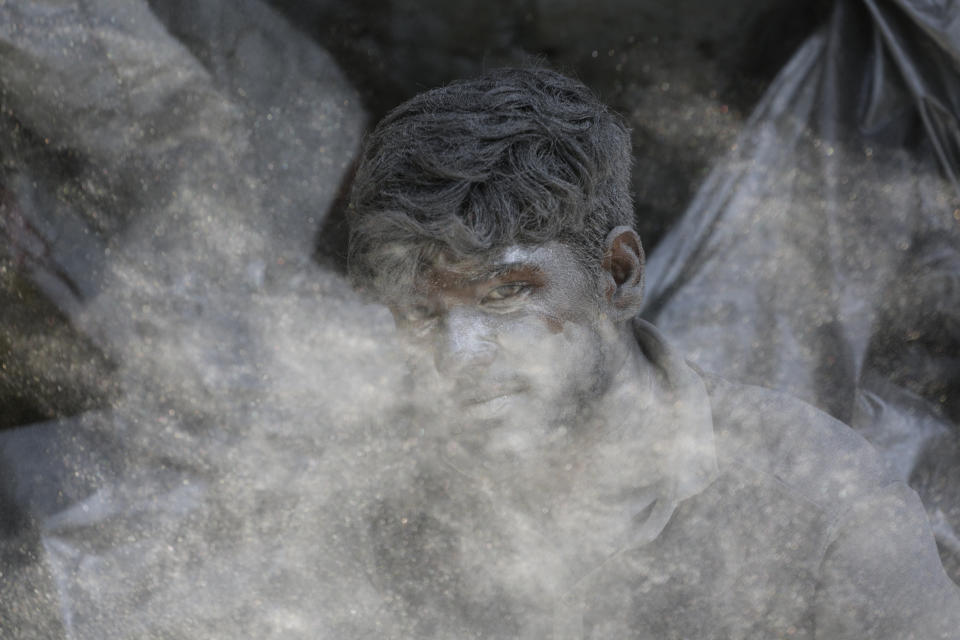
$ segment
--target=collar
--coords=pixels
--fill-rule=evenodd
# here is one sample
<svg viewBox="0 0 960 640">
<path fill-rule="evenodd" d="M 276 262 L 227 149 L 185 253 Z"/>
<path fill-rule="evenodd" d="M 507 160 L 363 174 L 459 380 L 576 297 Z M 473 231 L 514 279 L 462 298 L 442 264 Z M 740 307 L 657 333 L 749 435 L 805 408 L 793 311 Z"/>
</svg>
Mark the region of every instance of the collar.
<svg viewBox="0 0 960 640">
<path fill-rule="evenodd" d="M 627 456 L 635 452 L 639 460 L 651 465 L 650 470 L 655 480 L 643 518 L 626 504 L 621 505 L 620 526 L 616 525 L 616 515 L 610 520 L 611 530 L 623 532 L 607 542 L 612 550 L 604 559 L 576 577 L 557 599 L 553 614 L 553 639 L 583 638 L 583 613 L 585 597 L 593 578 L 624 552 L 650 543 L 662 533 L 680 502 L 703 491 L 718 475 L 710 400 L 701 377 L 666 341 L 657 329 L 646 321 L 635 319 L 634 335 L 643 355 L 656 371 L 650 402 L 635 440 L 628 442 Z M 637 471 L 624 472 L 621 482 L 626 489 Z M 614 458 L 623 457 L 623 451 L 617 456 L 604 453 L 600 458 L 609 457 L 614 468 L 624 469 Z"/>
<path fill-rule="evenodd" d="M 657 372 L 654 393 L 655 402 L 651 419 L 648 424 L 653 425 L 653 436 L 660 449 L 657 464 L 658 471 L 665 484 L 661 497 L 674 505 L 704 490 L 717 475 L 717 466 L 711 403 L 701 376 L 686 360 L 669 345 L 659 331 L 648 322 L 636 318 L 634 322 L 634 335 L 643 354 Z"/>
</svg>

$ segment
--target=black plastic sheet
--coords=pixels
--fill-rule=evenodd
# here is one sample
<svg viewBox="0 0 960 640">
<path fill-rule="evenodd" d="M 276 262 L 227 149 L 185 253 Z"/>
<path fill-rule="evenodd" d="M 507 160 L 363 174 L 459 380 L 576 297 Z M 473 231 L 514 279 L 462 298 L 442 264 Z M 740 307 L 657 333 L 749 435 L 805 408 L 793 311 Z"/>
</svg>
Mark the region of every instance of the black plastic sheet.
<svg viewBox="0 0 960 640">
<path fill-rule="evenodd" d="M 943 557 L 955 581 L 960 579 L 960 489 L 945 477 L 956 464 L 960 392 L 960 216 L 957 169 L 960 34 L 956 32 L 957 11 L 939 3 L 838 2 L 828 27 L 811 38 L 778 76 L 751 117 L 734 150 L 718 164 L 683 217 L 654 252 L 649 263 L 647 315 L 699 365 L 730 378 L 787 391 L 822 408 L 857 429 L 883 451 L 905 480 L 909 478 L 929 506 Z"/>
<path fill-rule="evenodd" d="M 358 597 L 358 588 L 328 594 L 336 564 L 328 529 L 319 531 L 314 523 L 329 520 L 331 496 L 362 448 L 364 431 L 349 416 L 385 413 L 372 388 L 390 397 L 390 369 L 381 356 L 388 339 L 373 340 L 389 323 L 389 314 L 361 305 L 341 278 L 321 271 L 311 258 L 314 236 L 358 147 L 366 117 L 351 87 L 327 54 L 259 1 L 165 5 L 155 12 L 145 2 L 53 1 L 0 4 L 0 100 L 3 104 L 3 209 L 0 250 L 3 268 L 18 271 L 112 362 L 117 391 L 101 409 L 0 433 L 0 518 L 3 534 L 0 585 L 0 637 L 277 637 L 286 633 L 314 637 L 317 627 L 315 597 L 329 603 L 334 616 L 351 615 L 337 600 Z M 22 351 L 53 366 L 64 353 L 41 341 Z M 349 440 L 350 455 L 335 454 Z M 79 366 L 76 375 L 98 375 Z"/>
</svg>

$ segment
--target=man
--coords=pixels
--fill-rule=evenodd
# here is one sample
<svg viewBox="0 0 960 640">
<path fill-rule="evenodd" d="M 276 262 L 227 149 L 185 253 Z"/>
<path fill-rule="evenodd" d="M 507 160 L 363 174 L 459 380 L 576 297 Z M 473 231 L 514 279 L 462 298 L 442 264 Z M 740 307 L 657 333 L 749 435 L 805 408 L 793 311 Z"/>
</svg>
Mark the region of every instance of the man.
<svg viewBox="0 0 960 640">
<path fill-rule="evenodd" d="M 370 574 L 398 622 L 390 633 L 415 637 L 630 638 L 790 638 L 960 637 L 960 596 L 943 571 L 922 507 L 910 489 L 889 479 L 874 451 L 851 430 L 803 403 L 770 391 L 734 385 L 696 371 L 668 346 L 652 326 L 636 318 L 643 296 L 644 254 L 631 222 L 629 131 L 583 85 L 548 70 L 505 70 L 421 94 L 390 113 L 370 136 L 359 165 L 351 200 L 350 272 L 355 284 L 391 308 L 399 328 L 433 356 L 444 427 L 434 431 L 439 446 L 420 451 L 420 470 L 413 481 L 386 488 L 369 516 Z"/>
</svg>

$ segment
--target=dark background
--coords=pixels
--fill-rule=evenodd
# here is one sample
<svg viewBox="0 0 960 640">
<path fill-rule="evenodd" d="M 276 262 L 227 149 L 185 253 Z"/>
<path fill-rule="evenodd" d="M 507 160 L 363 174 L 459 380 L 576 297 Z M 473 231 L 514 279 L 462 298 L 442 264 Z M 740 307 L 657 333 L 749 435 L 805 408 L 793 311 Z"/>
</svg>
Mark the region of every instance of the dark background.
<svg viewBox="0 0 960 640">
<path fill-rule="evenodd" d="M 633 131 L 635 164 L 632 182 L 638 229 L 648 252 L 683 210 L 712 163 L 730 147 L 761 92 L 808 35 L 829 17 L 830 0 L 649 0 L 576 2 L 563 0 L 272 0 L 272 4 L 332 53 L 361 94 L 372 123 L 398 103 L 427 88 L 502 65 L 545 64 L 581 79 L 627 119 Z M 110 361 L 71 327 L 64 316 L 36 290 L 16 264 L 0 264 L 0 428 L 9 428 L 107 405 L 115 392 Z M 346 235 L 341 202 L 330 213 L 317 238 L 318 260 L 342 269 Z M 71 157 L 50 156 L 43 170 L 69 173 Z M 29 132 L 20 132 L 20 144 L 29 139 Z M 0 183 L 0 207 L 7 196 Z"/>
</svg>

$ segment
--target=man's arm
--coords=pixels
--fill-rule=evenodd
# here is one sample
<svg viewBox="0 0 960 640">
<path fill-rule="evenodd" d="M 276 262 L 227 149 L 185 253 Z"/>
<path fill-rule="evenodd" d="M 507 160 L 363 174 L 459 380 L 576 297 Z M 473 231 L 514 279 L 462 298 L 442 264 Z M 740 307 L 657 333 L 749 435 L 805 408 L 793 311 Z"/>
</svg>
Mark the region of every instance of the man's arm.
<svg viewBox="0 0 960 640">
<path fill-rule="evenodd" d="M 927 518 L 918 496 L 903 483 L 894 483 L 859 501 L 837 521 L 823 559 L 815 604 L 815 638 L 835 640 L 841 638 L 960 638 L 960 591 L 944 572 Z"/>
<path fill-rule="evenodd" d="M 733 384 L 706 374 L 720 457 L 748 466 L 776 478 L 802 498 L 824 509 L 830 523 L 821 557 L 814 607 L 815 637 L 825 640 L 844 638 L 960 638 L 960 591 L 943 570 L 927 515 L 916 493 L 894 476 L 874 449 L 856 432 L 817 409 L 788 395 L 756 387 Z"/>
</svg>

